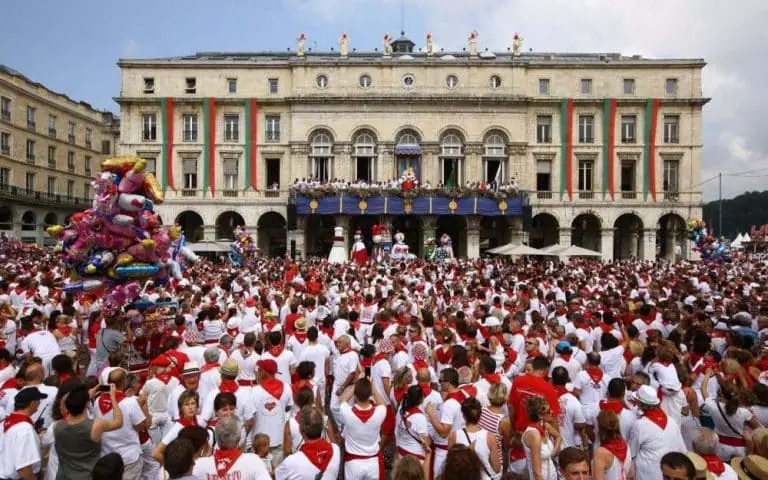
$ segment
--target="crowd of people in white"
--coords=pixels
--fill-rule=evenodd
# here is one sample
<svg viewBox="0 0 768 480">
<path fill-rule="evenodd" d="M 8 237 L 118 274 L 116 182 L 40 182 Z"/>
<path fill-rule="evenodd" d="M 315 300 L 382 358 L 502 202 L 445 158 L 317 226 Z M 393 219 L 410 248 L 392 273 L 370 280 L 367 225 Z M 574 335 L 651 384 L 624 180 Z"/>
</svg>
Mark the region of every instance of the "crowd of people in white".
<svg viewBox="0 0 768 480">
<path fill-rule="evenodd" d="M 65 294 L 66 270 L 46 251 L 8 241 L 0 249 L 0 420 L 0 479 L 292 479 L 447 479 L 614 480 L 767 479 L 768 471 L 768 308 L 766 263 L 748 256 L 727 264 L 574 261 L 570 263 L 460 259 L 442 264 L 418 260 L 389 264 L 330 264 L 324 259 L 259 259 L 248 269 L 203 261 L 187 269 L 183 280 L 145 287 L 140 298 L 113 315 L 102 312 L 102 293 Z"/>
</svg>

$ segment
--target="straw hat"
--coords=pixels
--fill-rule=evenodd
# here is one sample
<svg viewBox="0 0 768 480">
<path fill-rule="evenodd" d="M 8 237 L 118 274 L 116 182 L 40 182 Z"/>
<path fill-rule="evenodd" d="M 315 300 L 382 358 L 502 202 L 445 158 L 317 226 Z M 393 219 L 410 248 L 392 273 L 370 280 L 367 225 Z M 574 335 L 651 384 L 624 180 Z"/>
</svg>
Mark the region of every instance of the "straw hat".
<svg viewBox="0 0 768 480">
<path fill-rule="evenodd" d="M 690 451 L 686 453 L 686 454 L 693 464 L 695 468 L 695 480 L 717 480 L 713 473 L 708 472 L 708 469 L 706 460 L 695 452 Z"/>
<path fill-rule="evenodd" d="M 300 317 L 295 321 L 294 325 L 294 329 L 298 331 L 306 331 L 308 328 L 308 322 L 306 318 L 304 317 Z"/>
<path fill-rule="evenodd" d="M 737 474 L 740 480 L 768 480 L 768 459 L 757 455 L 749 455 L 745 457 L 734 457 L 731 461 L 731 466 Z"/>
<path fill-rule="evenodd" d="M 224 375 L 235 377 L 239 374 L 239 365 L 236 361 L 232 359 L 228 359 L 223 363 L 219 369 L 219 372 Z"/>
</svg>

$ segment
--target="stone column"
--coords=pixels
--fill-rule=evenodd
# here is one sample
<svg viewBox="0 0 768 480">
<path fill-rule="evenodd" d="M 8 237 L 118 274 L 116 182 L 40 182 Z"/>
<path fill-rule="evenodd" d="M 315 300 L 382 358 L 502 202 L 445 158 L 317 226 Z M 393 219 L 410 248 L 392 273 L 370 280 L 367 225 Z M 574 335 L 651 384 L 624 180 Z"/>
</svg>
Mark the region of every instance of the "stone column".
<svg viewBox="0 0 768 480">
<path fill-rule="evenodd" d="M 422 143 L 421 176 L 421 182 L 424 183 L 428 181 L 433 187 L 440 183 L 441 178 L 440 161 L 438 156 L 439 152 L 439 146 L 436 142 Z"/>
<path fill-rule="evenodd" d="M 288 231 L 287 239 L 288 243 L 288 250 L 290 255 L 291 241 L 295 241 L 296 245 L 296 252 L 306 258 L 306 231 L 307 217 L 303 216 L 297 216 L 296 223 L 296 229 Z"/>
<path fill-rule="evenodd" d="M 514 245 L 519 245 L 524 243 L 524 234 L 522 222 L 522 217 L 510 217 L 510 243 Z"/>
<path fill-rule="evenodd" d="M 676 247 L 676 234 L 673 227 L 668 229 L 665 233 L 664 244 L 665 258 L 666 260 L 674 262 L 676 257 L 675 253 Z"/>
<path fill-rule="evenodd" d="M 203 228 L 203 240 L 206 241 L 216 241 L 216 226 L 214 225 L 204 225 Z"/>
<path fill-rule="evenodd" d="M 608 262 L 613 260 L 614 248 L 614 238 L 615 228 L 602 228 L 600 234 L 601 232 L 601 245 L 602 261 Z"/>
<path fill-rule="evenodd" d="M 484 150 L 482 143 L 468 143 L 465 147 L 465 157 L 462 161 L 463 173 L 461 180 L 462 185 L 466 184 L 467 180 L 474 181 L 484 181 L 484 167 L 482 157 Z"/>
<path fill-rule="evenodd" d="M 380 145 L 376 166 L 376 181 L 387 181 L 393 178 L 395 170 L 394 151 L 393 143 L 384 143 Z"/>
<path fill-rule="evenodd" d="M 281 168 L 280 175 L 280 186 L 286 186 L 291 184 L 295 178 L 304 178 L 311 175 L 310 169 L 308 163 L 309 146 L 307 142 L 291 143 L 291 150 L 287 168 Z M 266 185 L 266 170 L 264 175 L 259 177 L 262 185 Z"/>
<path fill-rule="evenodd" d="M 39 247 L 44 245 L 45 232 L 45 228 L 44 224 L 37 224 L 36 227 L 36 243 Z"/>
<path fill-rule="evenodd" d="M 466 240 L 466 253 L 468 258 L 471 259 L 479 258 L 480 254 L 480 226 L 482 218 L 479 216 L 469 216 L 465 218 L 467 223 Z"/>
<path fill-rule="evenodd" d="M 687 238 L 683 238 L 682 242 L 681 255 L 682 259 L 689 260 L 691 260 L 691 244 L 692 242 Z"/>
<path fill-rule="evenodd" d="M 571 246 L 572 227 L 560 227 L 559 232 L 559 245 L 562 247 L 567 247 Z"/>
<path fill-rule="evenodd" d="M 355 172 L 352 166 L 351 155 L 351 144 L 347 142 L 343 143 L 336 143 L 334 147 L 335 156 L 333 170 L 331 173 L 333 178 L 338 178 L 350 180 L 354 178 Z"/>
<path fill-rule="evenodd" d="M 644 260 L 654 260 L 656 257 L 656 246 L 657 230 L 653 228 L 644 229 L 642 258 Z"/>
</svg>

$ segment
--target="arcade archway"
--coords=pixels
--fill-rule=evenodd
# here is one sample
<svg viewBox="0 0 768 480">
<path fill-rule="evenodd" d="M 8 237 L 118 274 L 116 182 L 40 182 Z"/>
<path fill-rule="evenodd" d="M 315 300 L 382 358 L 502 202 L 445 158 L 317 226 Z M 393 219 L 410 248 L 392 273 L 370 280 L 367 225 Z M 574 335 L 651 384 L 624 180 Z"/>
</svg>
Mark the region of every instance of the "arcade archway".
<svg viewBox="0 0 768 480">
<path fill-rule="evenodd" d="M 306 252 L 308 256 L 316 256 L 327 257 L 332 247 L 334 234 L 335 220 L 333 216 L 319 215 L 311 215 L 307 217 L 306 232 Z"/>
<path fill-rule="evenodd" d="M 46 227 L 59 224 L 58 223 L 58 218 L 56 214 L 51 212 L 49 212 L 44 218 L 44 224 Z"/>
<path fill-rule="evenodd" d="M 668 213 L 660 218 L 658 224 L 657 247 L 660 257 L 670 260 L 674 260 L 677 258 L 685 257 L 685 242 L 687 242 L 687 228 L 685 220 L 679 215 L 675 213 Z"/>
<path fill-rule="evenodd" d="M 0 230 L 13 230 L 13 213 L 9 206 L 0 206 Z"/>
<path fill-rule="evenodd" d="M 531 219 L 530 245 L 535 248 L 542 248 L 559 243 L 559 222 L 554 216 L 548 213 L 539 213 Z"/>
<path fill-rule="evenodd" d="M 257 225 L 257 237 L 258 247 L 264 255 L 271 257 L 277 257 L 284 256 L 287 249 L 287 223 L 284 217 L 278 213 L 274 212 L 267 212 L 259 218 Z"/>
<path fill-rule="evenodd" d="M 185 236 L 185 241 L 188 242 L 193 243 L 202 241 L 204 237 L 204 222 L 201 216 L 197 213 L 193 211 L 185 211 L 178 215 L 175 221 L 181 228 Z"/>
<path fill-rule="evenodd" d="M 455 215 L 444 215 L 437 218 L 436 229 L 436 239 L 439 245 L 442 234 L 448 234 L 451 239 L 454 256 L 459 257 L 467 257 L 466 244 L 466 240 L 467 224 L 463 216 Z"/>
<path fill-rule="evenodd" d="M 22 216 L 21 223 L 22 223 L 21 227 L 22 231 L 34 231 L 36 227 L 36 214 L 32 211 L 26 211 Z"/>
<path fill-rule="evenodd" d="M 486 216 L 481 218 L 480 231 L 480 252 L 482 253 L 490 249 L 505 245 L 510 242 L 510 226 L 506 217 L 500 216 Z"/>
<path fill-rule="evenodd" d="M 615 229 L 614 242 L 614 259 L 619 259 L 640 258 L 642 255 L 643 229 L 643 223 L 639 216 L 633 213 L 627 213 L 618 217 L 614 224 Z"/>
<path fill-rule="evenodd" d="M 601 223 L 598 217 L 593 214 L 585 213 L 577 216 L 572 223 L 572 244 L 580 247 L 599 252 L 601 251 Z"/>
<path fill-rule="evenodd" d="M 219 216 L 216 220 L 216 240 L 234 240 L 234 232 L 237 226 L 244 227 L 245 225 L 245 220 L 240 214 L 234 211 L 226 211 L 219 215 Z"/>
</svg>

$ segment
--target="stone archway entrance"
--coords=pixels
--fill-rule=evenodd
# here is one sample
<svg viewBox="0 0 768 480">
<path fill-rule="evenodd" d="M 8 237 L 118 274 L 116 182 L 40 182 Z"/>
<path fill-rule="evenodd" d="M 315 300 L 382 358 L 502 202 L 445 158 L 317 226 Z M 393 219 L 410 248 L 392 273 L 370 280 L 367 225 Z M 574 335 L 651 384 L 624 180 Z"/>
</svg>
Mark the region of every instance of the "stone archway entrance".
<svg viewBox="0 0 768 480">
<path fill-rule="evenodd" d="M 572 237 L 571 244 L 594 251 L 601 252 L 601 221 L 596 215 L 589 213 L 585 213 L 577 216 L 572 223 Z"/>
<path fill-rule="evenodd" d="M 267 212 L 260 217 L 257 224 L 257 245 L 263 254 L 270 257 L 279 257 L 284 256 L 287 249 L 287 223 L 285 218 L 277 212 Z"/>
<path fill-rule="evenodd" d="M 643 254 L 642 250 L 643 234 L 643 223 L 639 216 L 633 213 L 627 213 L 618 217 L 614 224 L 615 229 L 614 244 L 614 259 L 642 258 Z"/>
<path fill-rule="evenodd" d="M 533 248 L 543 248 L 548 246 L 557 244 L 559 241 L 559 230 L 560 226 L 558 220 L 552 215 L 548 213 L 539 213 L 533 217 L 531 221 L 530 244 Z"/>
<path fill-rule="evenodd" d="M 482 217 L 480 224 L 480 252 L 481 254 L 490 249 L 509 244 L 511 235 L 509 222 L 507 218 L 502 216 Z"/>
<path fill-rule="evenodd" d="M 336 224 L 333 216 L 319 215 L 310 215 L 307 217 L 306 232 L 306 252 L 307 256 L 328 256 L 333 243 L 334 228 Z"/>
<path fill-rule="evenodd" d="M 668 213 L 660 218 L 658 224 L 659 233 L 657 237 L 657 250 L 660 257 L 672 261 L 678 258 L 685 258 L 687 255 L 686 248 L 687 236 L 687 226 L 683 217 L 675 213 Z"/>
<path fill-rule="evenodd" d="M 216 220 L 216 240 L 234 240 L 234 232 L 237 226 L 244 227 L 245 225 L 245 220 L 240 214 L 234 211 L 226 211 L 219 215 L 219 216 Z"/>
<path fill-rule="evenodd" d="M 184 233 L 186 242 L 194 243 L 202 241 L 204 238 L 204 222 L 201 216 L 197 213 L 193 211 L 185 211 L 176 216 L 175 223 L 179 225 Z"/>
<path fill-rule="evenodd" d="M 464 217 L 457 215 L 442 215 L 437 218 L 436 227 L 436 240 L 439 245 L 443 234 L 447 234 L 451 237 L 453 251 L 455 257 L 467 257 L 466 233 L 468 225 Z"/>
</svg>

